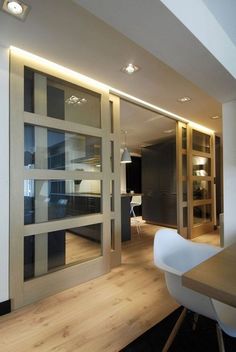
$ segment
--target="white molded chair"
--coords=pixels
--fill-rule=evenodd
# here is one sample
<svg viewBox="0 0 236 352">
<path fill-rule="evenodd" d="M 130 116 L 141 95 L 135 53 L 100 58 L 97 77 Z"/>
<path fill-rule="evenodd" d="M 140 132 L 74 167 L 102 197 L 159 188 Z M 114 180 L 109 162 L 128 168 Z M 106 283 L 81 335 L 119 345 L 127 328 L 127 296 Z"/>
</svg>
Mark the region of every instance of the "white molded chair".
<svg viewBox="0 0 236 352">
<path fill-rule="evenodd" d="M 217 321 L 222 330 L 229 335 L 235 337 L 236 335 L 236 309 L 197 292 L 182 286 L 182 275 L 187 271 L 221 251 L 223 249 L 205 244 L 195 243 L 185 239 L 178 234 L 176 230 L 166 229 L 162 229 L 156 232 L 154 243 L 154 262 L 156 266 L 164 271 L 167 288 L 173 298 L 180 304 L 194 312 L 200 314 Z M 221 346 L 221 351 L 224 351 L 222 336 L 219 327 L 217 331 L 219 346 Z M 168 345 L 169 347 L 174 337 L 174 335 Z M 163 350 L 167 352 L 168 348 Z"/>
<path fill-rule="evenodd" d="M 142 203 L 142 196 L 140 195 L 136 195 L 138 196 L 132 196 L 130 204 L 130 214 L 132 214 L 135 220 L 136 224 L 136 226 L 138 234 L 140 233 L 140 229 L 139 222 L 136 218 L 136 215 L 134 209 L 135 206 L 140 206 Z"/>
<path fill-rule="evenodd" d="M 135 218 L 136 216 L 136 215 L 134 211 L 134 207 L 136 206 L 140 206 L 142 203 L 142 199 L 141 195 L 136 195 L 138 196 L 132 196 L 132 198 L 130 204 L 131 210 L 130 208 L 130 212 Z"/>
</svg>

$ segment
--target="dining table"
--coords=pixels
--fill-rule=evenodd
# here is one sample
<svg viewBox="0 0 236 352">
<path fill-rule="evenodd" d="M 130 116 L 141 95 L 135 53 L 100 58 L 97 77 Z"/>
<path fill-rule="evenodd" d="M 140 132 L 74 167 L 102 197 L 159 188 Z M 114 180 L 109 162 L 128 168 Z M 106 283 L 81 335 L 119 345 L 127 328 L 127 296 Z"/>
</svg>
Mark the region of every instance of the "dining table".
<svg viewBox="0 0 236 352">
<path fill-rule="evenodd" d="M 182 282 L 183 286 L 215 299 L 232 306 L 236 308 L 236 243 L 235 243 L 225 248 L 224 249 L 205 261 L 194 267 L 190 270 L 183 274 L 182 278 Z"/>
</svg>

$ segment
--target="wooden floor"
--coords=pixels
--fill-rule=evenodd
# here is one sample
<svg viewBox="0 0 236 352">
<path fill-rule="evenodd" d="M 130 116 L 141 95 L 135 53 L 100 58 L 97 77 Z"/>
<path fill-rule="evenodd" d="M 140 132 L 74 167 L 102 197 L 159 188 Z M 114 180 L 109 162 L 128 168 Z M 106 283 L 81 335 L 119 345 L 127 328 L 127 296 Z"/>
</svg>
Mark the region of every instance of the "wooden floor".
<svg viewBox="0 0 236 352">
<path fill-rule="evenodd" d="M 94 241 L 89 240 L 84 237 L 68 232 L 66 232 L 66 265 L 71 264 L 77 262 L 82 262 L 101 256 L 102 249 L 101 248 L 101 244 Z"/>
<path fill-rule="evenodd" d="M 163 276 L 154 266 L 152 260 L 152 254 L 153 240 L 157 227 L 152 225 L 142 224 L 142 236 L 137 235 L 135 226 L 132 232 L 132 240 L 124 244 L 122 252 L 123 264 L 119 267 L 114 269 L 108 274 L 96 279 L 43 300 L 0 318 L 0 352 L 10 352 L 74 352 L 78 351 L 91 352 L 108 352 L 118 351 L 170 313 L 177 305 L 167 292 Z"/>
</svg>

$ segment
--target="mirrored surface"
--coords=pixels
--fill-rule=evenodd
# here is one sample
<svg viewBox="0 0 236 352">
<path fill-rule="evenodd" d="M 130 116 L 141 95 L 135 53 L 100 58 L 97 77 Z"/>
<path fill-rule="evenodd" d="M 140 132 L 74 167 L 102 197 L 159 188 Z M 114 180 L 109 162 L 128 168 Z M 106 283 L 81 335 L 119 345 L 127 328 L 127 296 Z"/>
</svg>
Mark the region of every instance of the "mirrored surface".
<svg viewBox="0 0 236 352">
<path fill-rule="evenodd" d="M 82 171 L 96 172 L 101 171 L 101 138 L 97 137 L 60 131 L 59 130 L 40 127 L 25 124 L 24 129 L 24 164 L 25 168 L 32 169 L 30 168 L 57 170 Z"/>
<path fill-rule="evenodd" d="M 212 208 L 210 204 L 208 204 L 206 205 L 194 206 L 193 209 L 193 221 L 194 225 L 201 224 L 209 222 L 213 221 L 212 220 Z"/>
<path fill-rule="evenodd" d="M 198 181 L 193 181 L 193 198 L 194 200 L 209 199 L 211 198 L 211 181 L 199 180 L 200 181 L 196 180 Z"/>
<path fill-rule="evenodd" d="M 192 149 L 196 151 L 202 151 L 200 152 L 210 153 L 210 136 L 201 132 L 194 130 L 193 129 L 192 140 Z"/>
<path fill-rule="evenodd" d="M 52 220 L 62 219 L 75 216 L 79 216 L 97 213 L 101 213 L 101 181 L 95 180 L 24 180 L 24 224 L 40 223 Z"/>
<path fill-rule="evenodd" d="M 101 232 L 102 228 L 101 224 L 92 224 L 94 225 L 83 226 L 36 235 L 28 236 L 24 238 L 24 279 L 25 281 L 63 268 L 70 265 L 87 261 L 98 257 L 102 255 L 102 234 Z"/>
<path fill-rule="evenodd" d="M 193 176 L 211 176 L 211 159 L 209 158 L 198 156 L 193 156 L 192 160 L 193 166 Z"/>
<path fill-rule="evenodd" d="M 70 83 L 42 73 L 34 72 L 33 70 L 26 67 L 25 69 L 24 82 L 24 110 L 33 113 L 38 113 L 35 101 L 37 101 L 39 95 L 45 97 L 45 108 L 48 117 L 64 120 L 98 128 L 101 128 L 101 98 L 99 94 Z"/>
</svg>

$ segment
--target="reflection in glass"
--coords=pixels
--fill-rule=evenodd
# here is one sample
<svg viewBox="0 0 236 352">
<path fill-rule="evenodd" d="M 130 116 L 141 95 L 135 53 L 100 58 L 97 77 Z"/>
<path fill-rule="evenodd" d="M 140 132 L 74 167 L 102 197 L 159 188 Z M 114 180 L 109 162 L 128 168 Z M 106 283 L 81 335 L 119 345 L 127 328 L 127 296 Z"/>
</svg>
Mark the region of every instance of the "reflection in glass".
<svg viewBox="0 0 236 352">
<path fill-rule="evenodd" d="M 187 149 L 187 129 L 184 127 L 182 127 L 182 149 Z"/>
<path fill-rule="evenodd" d="M 188 208 L 187 207 L 183 207 L 183 227 L 187 227 L 188 225 Z"/>
<path fill-rule="evenodd" d="M 35 77 L 36 74 L 45 80 L 47 103 L 47 116 L 58 119 L 64 120 L 98 128 L 101 128 L 101 102 L 100 95 L 96 93 L 73 84 L 47 75 L 43 73 L 36 73 L 32 70 L 28 68 L 25 68 L 24 89 L 24 109 L 28 112 L 34 113 Z M 40 92 L 37 86 L 37 94 L 45 94 L 45 92 Z"/>
<path fill-rule="evenodd" d="M 72 171 L 74 170 L 96 172 L 101 171 L 101 138 L 92 136 L 63 132 L 53 129 L 39 127 L 25 124 L 24 129 L 24 164 L 26 168 L 48 169 L 55 170 L 68 170 Z"/>
<path fill-rule="evenodd" d="M 182 154 L 182 176 L 186 177 L 187 175 L 187 156 L 186 154 Z"/>
<path fill-rule="evenodd" d="M 111 171 L 114 172 L 114 143 L 112 140 L 110 143 L 111 149 L 111 153 L 110 157 L 111 163 Z"/>
<path fill-rule="evenodd" d="M 114 116 L 113 111 L 113 102 L 111 101 L 109 102 L 110 112 L 110 132 L 113 133 L 114 131 L 114 118 L 113 114 Z"/>
<path fill-rule="evenodd" d="M 111 211 L 114 211 L 115 207 L 114 209 L 114 186 L 115 184 L 113 179 L 110 183 L 110 190 L 111 204 Z"/>
<path fill-rule="evenodd" d="M 193 156 L 192 163 L 193 161 L 193 176 L 211 176 L 211 159 L 209 158 L 197 156 Z"/>
<path fill-rule="evenodd" d="M 115 220 L 111 220 L 111 250 L 114 251 L 115 249 Z"/>
<path fill-rule="evenodd" d="M 201 132 L 194 130 L 193 129 L 193 133 L 192 138 L 193 142 L 192 149 L 194 150 L 203 152 L 210 153 L 210 136 Z"/>
<path fill-rule="evenodd" d="M 183 181 L 182 186 L 183 184 L 182 188 L 183 186 L 183 201 L 187 201 L 187 181 Z"/>
<path fill-rule="evenodd" d="M 42 275 L 52 271 L 58 270 L 68 265 L 84 262 L 98 257 L 102 255 L 102 243 L 101 224 L 94 224 L 85 226 L 51 232 L 43 234 L 40 234 L 40 243 L 45 240 L 46 244 L 44 247 L 46 253 L 41 253 L 46 262 L 45 271 L 37 274 L 36 266 L 41 265 L 37 256 L 37 247 L 38 243 L 37 240 L 39 235 L 28 236 L 24 238 L 24 281 L 34 277 Z"/>
<path fill-rule="evenodd" d="M 193 181 L 193 198 L 194 200 L 203 199 L 210 199 L 211 197 L 211 181 L 199 180 L 201 181 Z"/>
<path fill-rule="evenodd" d="M 40 223 L 52 220 L 68 218 L 68 217 L 79 216 L 101 212 L 101 182 L 98 180 L 47 180 L 49 181 L 41 180 L 24 180 L 24 224 Z"/>
<path fill-rule="evenodd" d="M 200 224 L 210 222 L 212 221 L 212 214 L 211 205 L 209 204 L 205 205 L 195 206 L 193 208 L 193 222 L 196 226 L 196 224 Z"/>
</svg>

